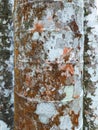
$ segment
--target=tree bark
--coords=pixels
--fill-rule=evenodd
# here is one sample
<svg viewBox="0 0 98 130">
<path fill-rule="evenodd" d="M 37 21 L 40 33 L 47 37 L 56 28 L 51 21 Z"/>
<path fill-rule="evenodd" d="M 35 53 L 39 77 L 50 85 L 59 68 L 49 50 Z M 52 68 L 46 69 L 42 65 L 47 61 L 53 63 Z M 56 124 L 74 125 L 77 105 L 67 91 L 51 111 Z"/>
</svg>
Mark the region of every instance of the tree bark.
<svg viewBox="0 0 98 130">
<path fill-rule="evenodd" d="M 82 112 L 83 104 L 82 105 L 83 93 L 82 81 L 83 73 L 83 50 L 84 46 L 83 37 L 83 0 L 79 1 L 75 0 L 74 1 L 70 0 L 58 1 L 50 0 L 52 1 L 43 0 L 39 1 L 35 0 L 31 2 L 27 0 L 15 0 L 14 12 L 15 42 L 15 92 L 14 90 L 15 96 L 15 130 L 67 130 L 82 130 L 83 124 Z"/>
<path fill-rule="evenodd" d="M 84 77 L 83 75 L 84 79 L 84 130 L 87 129 L 87 130 L 98 129 L 98 63 L 98 49 L 97 51 L 98 45 L 98 12 L 98 1 L 94 0 L 84 0 L 84 13 L 85 17 L 84 22 L 85 35 L 84 42 Z"/>
<path fill-rule="evenodd" d="M 0 130 L 7 129 L 7 125 L 10 129 L 10 130 L 13 129 L 13 71 L 12 73 L 13 67 L 13 46 L 12 29 L 12 6 L 9 0 L 5 1 L 6 0 L 0 0 Z M 4 127 L 2 124 L 2 123 L 6 125 Z"/>
</svg>

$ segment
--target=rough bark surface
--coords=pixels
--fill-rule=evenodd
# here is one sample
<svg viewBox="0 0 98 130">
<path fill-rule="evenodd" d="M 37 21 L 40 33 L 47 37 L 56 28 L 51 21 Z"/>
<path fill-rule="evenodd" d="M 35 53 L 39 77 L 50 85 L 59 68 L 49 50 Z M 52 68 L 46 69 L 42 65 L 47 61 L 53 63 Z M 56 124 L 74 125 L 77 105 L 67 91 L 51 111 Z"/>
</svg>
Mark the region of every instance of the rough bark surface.
<svg viewBox="0 0 98 130">
<path fill-rule="evenodd" d="M 45 0 L 40 1 L 36 0 L 31 1 L 27 0 L 16 0 L 15 3 L 14 19 L 15 35 L 15 130 L 32 130 L 30 129 L 39 130 L 82 130 L 82 106 L 82 100 L 83 96 L 82 85 L 83 61 L 83 28 L 83 1 L 71 0 L 54 0 L 49 1 Z"/>
<path fill-rule="evenodd" d="M 13 51 L 12 34 L 12 16 L 11 5 L 10 1 L 6 0 L 0 0 L 0 130 L 7 130 L 7 125 L 8 126 L 10 130 L 12 129 L 13 125 L 13 72 L 12 74 L 13 66 Z"/>
<path fill-rule="evenodd" d="M 89 130 L 93 130 L 98 129 L 98 12 L 98 1 L 96 0 L 84 0 L 84 13 L 85 17 L 84 26 L 85 37 L 84 48 L 84 130 L 86 129 Z"/>
</svg>

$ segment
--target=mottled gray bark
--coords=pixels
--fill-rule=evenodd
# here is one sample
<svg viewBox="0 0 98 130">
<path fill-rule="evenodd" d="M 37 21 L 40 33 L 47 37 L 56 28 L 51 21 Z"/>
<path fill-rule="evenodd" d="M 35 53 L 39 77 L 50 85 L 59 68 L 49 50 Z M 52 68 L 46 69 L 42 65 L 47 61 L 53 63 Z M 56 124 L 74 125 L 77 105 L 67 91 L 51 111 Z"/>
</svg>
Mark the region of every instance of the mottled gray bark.
<svg viewBox="0 0 98 130">
<path fill-rule="evenodd" d="M 13 49 L 12 27 L 12 18 L 11 3 L 7 0 L 0 0 L 0 130 L 6 129 L 2 125 L 3 121 L 7 124 L 10 129 L 11 130 L 13 126 L 13 71 Z"/>
<path fill-rule="evenodd" d="M 84 24 L 85 37 L 84 48 L 84 130 L 93 130 L 98 129 L 97 126 L 98 128 L 98 12 L 98 1 L 96 0 L 84 0 L 84 13 L 85 17 Z"/>
<path fill-rule="evenodd" d="M 15 5 L 15 10 L 22 9 L 19 7 L 23 7 L 22 14 L 23 12 L 23 18 L 16 10 L 16 15 L 19 14 L 18 18 L 18 22 L 17 26 L 15 30 L 18 35 L 18 42 L 17 44 L 20 48 L 19 52 L 23 51 L 22 48 L 24 45 L 28 54 L 28 57 L 21 57 L 24 58 L 29 58 L 33 57 L 34 59 L 28 62 L 34 62 L 34 69 L 39 66 L 36 60 L 41 60 L 41 63 L 44 63 L 44 56 L 48 57 L 46 61 L 53 74 L 56 71 L 54 67 L 63 67 L 63 72 L 66 67 L 72 75 L 74 69 L 75 73 L 73 75 L 75 84 L 71 83 L 73 78 L 69 76 L 71 80 L 67 79 L 67 85 L 63 84 L 67 89 L 63 89 L 65 92 L 59 96 L 59 94 L 55 95 L 57 93 L 53 93 L 46 87 L 41 89 L 41 93 L 46 89 L 45 97 L 44 95 L 37 102 L 33 97 L 32 102 L 35 102 L 36 110 L 31 110 L 37 114 L 32 116 L 38 115 L 37 121 L 42 121 L 37 125 L 40 125 L 40 128 L 49 129 L 47 125 L 43 125 L 43 121 L 47 123 L 48 122 L 51 127 L 51 130 L 60 129 L 66 121 L 68 118 L 68 122 L 74 123 L 72 128 L 77 130 L 77 121 L 79 114 L 73 112 L 73 109 L 75 110 L 78 105 L 76 105 L 82 103 L 82 96 L 80 101 L 80 94 L 77 90 L 82 90 L 81 87 L 77 88 L 79 85 L 82 86 L 81 82 L 82 78 L 81 72 L 83 64 L 82 62 L 83 44 L 83 40 L 81 35 L 83 27 L 80 23 L 83 19 L 83 17 L 80 18 L 82 11 L 80 8 L 81 1 L 79 2 L 70 0 L 66 0 L 65 3 L 69 1 L 65 7 L 62 6 L 62 12 L 65 8 L 65 15 L 68 19 L 65 18 L 64 22 L 57 19 L 62 17 L 60 11 L 56 11 L 59 9 L 63 2 L 57 2 L 56 7 L 58 9 L 49 10 L 46 5 L 41 7 L 41 2 L 37 3 L 38 9 L 35 5 L 35 11 L 33 16 L 31 9 L 29 11 L 29 7 L 31 8 L 32 4 L 32 0 L 30 4 L 25 3 L 24 5 L 22 2 L 28 2 L 29 1 L 21 1 L 17 0 Z M 98 104 L 96 99 L 98 99 L 98 93 L 97 95 L 98 89 L 98 66 L 97 68 L 98 60 L 98 52 L 96 48 L 98 48 L 98 43 L 97 45 L 98 39 L 97 28 L 98 20 L 96 4 L 94 0 L 84 0 L 85 5 L 84 10 L 85 15 L 84 28 L 85 33 L 84 60 L 84 126 L 84 130 L 95 130 L 98 124 Z M 12 96 L 12 72 L 10 71 L 11 67 L 13 70 L 12 59 L 11 61 L 12 51 L 11 47 L 12 45 L 12 35 L 8 33 L 10 32 L 12 23 L 11 16 L 11 12 L 8 1 L 1 0 L 0 3 L 0 119 L 7 123 L 11 130 L 13 122 L 13 110 L 12 103 L 13 105 Z M 21 72 L 22 76 L 19 78 L 21 78 L 25 75 L 22 73 L 26 73 L 25 82 L 23 78 L 23 80 L 28 87 L 25 86 L 23 94 L 20 93 L 22 97 L 20 102 L 24 104 L 26 103 L 22 98 L 23 96 L 28 97 L 31 90 L 30 86 L 32 81 L 32 75 L 26 67 L 27 70 Z M 39 59 L 42 57 L 35 57 L 32 52 L 28 52 L 32 43 L 27 46 L 22 44 L 21 39 L 26 45 L 26 42 L 35 42 L 34 45 L 36 46 L 36 41 L 41 44 L 36 48 L 39 48 L 39 51 L 37 50 L 37 54 L 40 55 L 42 54 L 43 59 Z M 71 61 L 72 65 L 69 67 L 61 66 L 67 63 L 62 62 L 62 59 L 58 58 L 61 52 L 68 53 L 68 58 L 71 54 L 69 62 Z M 46 115 L 41 116 L 42 112 L 41 111 L 43 106 L 47 108 L 47 109 L 51 107 L 52 111 L 48 111 L 50 115 L 46 116 L 47 112 L 45 109 Z M 24 66 L 24 61 L 17 58 L 14 60 L 20 60 L 18 68 L 29 66 L 26 62 Z M 52 123 L 49 123 L 49 119 L 53 116 L 53 121 L 56 125 L 52 127 Z M 65 113 L 60 117 L 60 113 L 55 116 L 56 112 L 60 112 L 60 108 L 63 113 L 65 108 Z M 34 109 L 30 103 L 28 107 L 24 110 L 29 112 L 26 113 L 30 113 L 29 107 Z M 31 129 L 32 126 L 32 122 L 28 123 L 31 119 L 27 119 L 27 128 L 29 124 Z M 17 47 L 15 50 L 15 56 L 17 57 L 19 48 Z M 42 48 L 42 42 L 47 42 L 43 51 Z M 36 120 L 33 118 L 34 129 L 36 125 Z M 57 42 L 55 46 L 50 47 L 54 41 Z M 58 13 L 52 17 L 53 10 Z M 59 102 L 61 106 L 62 104 L 62 110 L 59 106 L 58 111 L 57 108 Z M 71 110 L 71 107 L 74 103 L 76 107 Z M 76 76 L 77 72 L 80 75 L 77 81 L 77 76 Z M 45 10 L 49 13 L 44 17 L 44 13 L 46 14 Z M 41 19 L 33 21 L 35 17 Z M 46 25 L 43 31 L 43 22 Z M 16 98 L 16 109 L 18 102 Z M 61 102 L 66 103 L 64 107 Z M 64 76 L 61 82 L 66 79 Z M 37 28 L 33 28 L 34 23 Z M 26 99 L 31 102 L 31 98 Z M 68 101 L 71 105 L 66 105 Z M 58 128 L 57 127 L 57 123 L 60 123 Z M 76 58 L 79 61 L 76 64 Z M 81 66 L 80 70 L 76 68 Z M 51 45 L 48 48 L 47 45 L 49 44 Z M 42 16 L 44 20 L 41 21 Z M 74 57 L 73 53 L 77 55 Z M 56 78 L 60 76 L 57 74 Z M 34 93 L 32 91 L 31 97 Z M 78 48 L 78 51 L 74 50 Z M 41 70 L 43 68 L 37 68 Z M 76 122 L 72 121 L 76 119 Z M 56 51 L 59 52 L 57 55 Z M 45 51 L 45 54 L 42 53 Z M 44 12 L 43 14 L 40 12 Z M 42 49 L 41 53 L 38 52 L 41 51 Z M 23 37 L 26 36 L 27 38 Z M 60 92 L 63 90 L 58 91 Z M 82 108 L 82 106 L 79 107 Z M 16 119 L 19 120 L 19 118 Z M 70 127 L 67 128 L 70 129 Z"/>
<path fill-rule="evenodd" d="M 14 24 L 15 28 L 15 130 L 26 130 L 30 129 L 39 130 L 82 130 L 83 123 L 82 112 L 82 106 L 83 90 L 82 85 L 83 63 L 83 50 L 84 46 L 83 37 L 83 0 L 79 1 L 75 0 L 60 0 L 56 1 L 52 0 L 51 1 L 43 0 L 39 1 L 35 0 L 34 1 L 24 0 L 15 0 Z"/>
</svg>

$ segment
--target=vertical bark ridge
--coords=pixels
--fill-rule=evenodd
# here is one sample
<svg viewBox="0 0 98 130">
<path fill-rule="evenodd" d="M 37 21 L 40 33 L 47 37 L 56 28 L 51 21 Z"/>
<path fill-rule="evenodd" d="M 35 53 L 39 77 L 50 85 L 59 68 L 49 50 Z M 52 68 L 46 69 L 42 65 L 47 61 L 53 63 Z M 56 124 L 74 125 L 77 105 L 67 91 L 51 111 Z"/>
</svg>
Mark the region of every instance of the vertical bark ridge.
<svg viewBox="0 0 98 130">
<path fill-rule="evenodd" d="M 9 0 L 5 1 L 6 0 L 1 0 L 0 3 L 0 129 L 8 129 L 3 127 L 5 126 L 2 126 L 1 122 L 5 122 L 11 130 L 13 126 L 13 71 L 12 73 L 13 67 L 13 46 L 12 29 L 12 6 Z"/>
<path fill-rule="evenodd" d="M 85 38 L 84 43 L 84 130 L 86 129 L 89 130 L 97 129 L 98 125 L 98 105 L 97 101 L 98 97 L 97 90 L 98 92 L 98 69 L 97 65 L 98 61 L 98 50 L 97 52 L 98 44 L 97 45 L 98 40 L 98 22 L 97 5 L 96 0 L 92 1 L 93 0 L 85 0 L 84 3 L 84 16 L 85 14 L 84 25 Z"/>
</svg>

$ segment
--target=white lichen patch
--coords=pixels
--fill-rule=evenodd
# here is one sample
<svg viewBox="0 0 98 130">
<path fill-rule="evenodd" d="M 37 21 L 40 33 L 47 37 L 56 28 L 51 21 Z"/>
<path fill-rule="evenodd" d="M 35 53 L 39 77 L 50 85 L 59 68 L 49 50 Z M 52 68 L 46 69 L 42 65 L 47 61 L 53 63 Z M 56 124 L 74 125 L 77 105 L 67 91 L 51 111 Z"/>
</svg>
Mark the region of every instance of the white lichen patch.
<svg viewBox="0 0 98 130">
<path fill-rule="evenodd" d="M 7 126 L 7 125 L 4 121 L 0 120 L 0 130 L 10 130 Z"/>
<path fill-rule="evenodd" d="M 59 130 L 58 126 L 54 125 L 53 124 L 52 128 L 49 129 L 51 130 Z"/>
<path fill-rule="evenodd" d="M 82 100 L 83 94 L 83 90 L 80 95 L 76 95 L 75 101 L 74 99 L 73 101 L 70 107 L 71 107 L 71 109 L 76 113 L 74 114 L 78 114 L 81 109 L 83 109 L 83 98 Z M 80 118 L 82 118 L 81 115 Z M 81 113 L 82 113 L 82 112 L 81 111 Z"/>
<path fill-rule="evenodd" d="M 49 123 L 49 119 L 56 115 L 57 113 L 57 111 L 53 103 L 41 103 L 37 105 L 37 108 L 35 112 L 38 116 L 39 114 L 39 119 L 41 123 L 45 124 Z"/>
<path fill-rule="evenodd" d="M 66 101 L 71 101 L 73 98 L 74 86 L 70 85 L 72 86 L 65 86 L 64 91 L 64 92 L 66 95 L 64 99 L 60 101 L 65 104 L 66 104 Z"/>
<path fill-rule="evenodd" d="M 67 130 L 65 129 L 71 130 L 72 126 L 72 125 L 69 115 L 64 116 L 60 117 L 60 125 L 59 126 L 61 130 Z"/>
<path fill-rule="evenodd" d="M 33 40 L 38 40 L 39 38 L 39 33 L 37 32 L 35 32 L 32 37 Z"/>
</svg>

